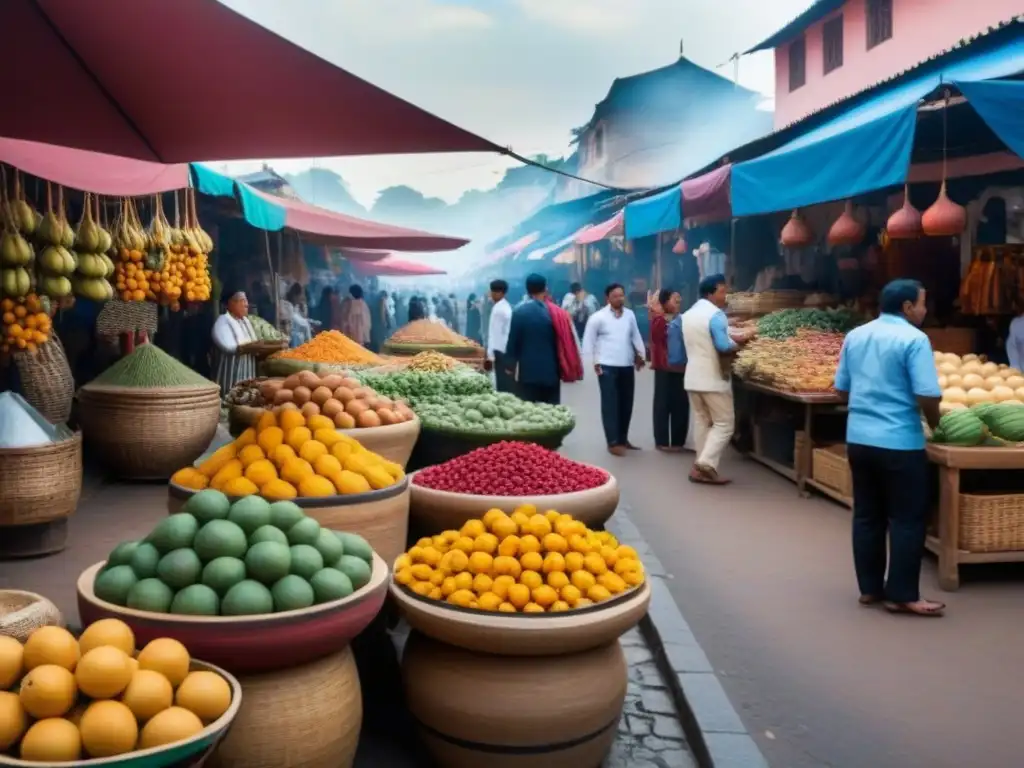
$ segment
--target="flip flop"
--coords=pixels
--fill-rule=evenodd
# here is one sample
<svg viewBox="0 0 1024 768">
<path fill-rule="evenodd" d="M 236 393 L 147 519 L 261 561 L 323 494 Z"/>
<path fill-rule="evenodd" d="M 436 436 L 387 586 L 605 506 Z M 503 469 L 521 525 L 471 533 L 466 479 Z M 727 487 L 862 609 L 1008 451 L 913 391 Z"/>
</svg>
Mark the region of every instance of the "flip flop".
<svg viewBox="0 0 1024 768">
<path fill-rule="evenodd" d="M 913 607 L 911 603 L 897 603 L 890 601 L 885 601 L 884 606 L 887 611 L 893 614 L 909 615 L 927 617 L 943 617 L 946 604 L 932 601 L 936 607 L 931 609 L 921 609 Z"/>
</svg>

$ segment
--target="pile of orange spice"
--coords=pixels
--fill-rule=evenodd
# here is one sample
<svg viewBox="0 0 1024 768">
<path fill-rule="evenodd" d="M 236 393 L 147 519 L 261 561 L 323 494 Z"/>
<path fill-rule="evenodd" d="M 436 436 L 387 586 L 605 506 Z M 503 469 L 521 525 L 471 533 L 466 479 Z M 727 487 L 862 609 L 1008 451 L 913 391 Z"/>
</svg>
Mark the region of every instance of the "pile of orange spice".
<svg viewBox="0 0 1024 768">
<path fill-rule="evenodd" d="M 372 365 L 382 364 L 383 359 L 338 331 L 332 330 L 320 333 L 309 341 L 295 348 L 282 351 L 273 357 L 316 363 Z"/>
</svg>

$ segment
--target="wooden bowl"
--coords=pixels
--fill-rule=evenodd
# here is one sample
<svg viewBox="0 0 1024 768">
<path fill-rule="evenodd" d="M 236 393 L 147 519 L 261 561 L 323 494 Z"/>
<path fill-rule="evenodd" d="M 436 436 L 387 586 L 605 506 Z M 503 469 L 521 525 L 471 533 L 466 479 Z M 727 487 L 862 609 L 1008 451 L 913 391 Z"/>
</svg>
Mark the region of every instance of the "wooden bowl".
<svg viewBox="0 0 1024 768">
<path fill-rule="evenodd" d="M 226 671 L 211 664 L 193 659 L 192 671 L 211 671 L 222 676 L 231 688 L 232 700 L 228 709 L 220 718 L 206 726 L 201 732 L 185 740 L 162 746 L 133 752 L 113 757 L 63 762 L 56 764 L 24 761 L 0 754 L 0 765 L 21 768 L 46 768 L 57 765 L 63 768 L 92 768 L 96 766 L 107 768 L 197 768 L 202 765 L 226 735 L 237 715 L 242 704 L 242 688 L 238 680 Z"/>
<path fill-rule="evenodd" d="M 448 603 L 421 597 L 392 581 L 390 585 L 391 595 L 408 622 L 413 628 L 441 642 L 482 653 L 505 656 L 552 656 L 576 653 L 616 642 L 620 636 L 635 626 L 647 612 L 652 594 L 648 582 L 608 601 L 587 608 L 560 613 L 528 614 L 508 614 L 457 607 Z"/>
<path fill-rule="evenodd" d="M 416 483 L 417 471 L 408 476 L 410 481 L 410 520 L 416 529 L 433 535 L 445 530 L 458 530 L 467 520 L 481 517 L 488 509 L 496 508 L 510 513 L 523 504 L 532 504 L 541 512 L 551 509 L 570 515 L 590 528 L 600 529 L 618 507 L 620 496 L 619 486 L 614 476 L 609 472 L 606 483 L 599 487 L 571 493 L 539 496 L 499 496 L 464 494 L 432 489 Z"/>
<path fill-rule="evenodd" d="M 133 629 L 140 647 L 158 637 L 170 637 L 180 641 L 195 654 L 239 673 L 261 672 L 307 663 L 341 650 L 375 618 L 384 601 L 389 571 L 386 562 L 375 552 L 371 581 L 348 597 L 301 610 L 253 616 L 231 617 L 188 616 L 141 611 L 108 603 L 97 598 L 93 588 L 95 579 L 105 562 L 96 563 L 81 574 L 77 583 L 78 607 L 83 627 L 103 618 L 119 618 Z"/>
<path fill-rule="evenodd" d="M 356 533 L 366 538 L 375 551 L 390 564 L 406 549 L 409 518 L 409 481 L 406 477 L 397 483 L 386 488 L 361 494 L 341 495 L 326 497 L 301 497 L 292 500 L 309 516 L 317 520 L 321 526 L 335 530 Z M 197 492 L 174 483 L 169 483 L 168 513 L 173 514 L 179 512 L 184 503 Z M 239 499 L 230 497 L 232 504 Z"/>
<path fill-rule="evenodd" d="M 411 455 L 420 433 L 420 422 L 418 417 L 406 422 L 376 427 L 349 429 L 338 431 L 356 440 L 366 449 L 379 455 L 388 460 L 398 464 L 405 468 Z"/>
</svg>

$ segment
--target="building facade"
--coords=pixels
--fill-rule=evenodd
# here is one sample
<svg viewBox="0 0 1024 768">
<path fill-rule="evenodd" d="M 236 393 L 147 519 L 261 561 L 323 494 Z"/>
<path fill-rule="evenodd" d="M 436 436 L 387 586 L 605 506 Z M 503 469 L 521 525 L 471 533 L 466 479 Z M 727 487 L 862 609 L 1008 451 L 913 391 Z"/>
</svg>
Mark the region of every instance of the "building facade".
<svg viewBox="0 0 1024 768">
<path fill-rule="evenodd" d="M 775 129 L 787 126 L 837 101 L 847 98 L 961 43 L 1024 12 L 1024 0 L 818 0 L 805 13 L 748 52 L 775 50 Z"/>
</svg>

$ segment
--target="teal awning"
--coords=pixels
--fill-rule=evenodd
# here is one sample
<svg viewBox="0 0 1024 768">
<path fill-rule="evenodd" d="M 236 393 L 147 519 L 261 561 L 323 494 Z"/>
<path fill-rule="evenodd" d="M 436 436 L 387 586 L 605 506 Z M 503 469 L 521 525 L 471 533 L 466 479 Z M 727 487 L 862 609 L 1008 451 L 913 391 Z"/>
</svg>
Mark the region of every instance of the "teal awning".
<svg viewBox="0 0 1024 768">
<path fill-rule="evenodd" d="M 625 207 L 625 215 L 624 232 L 626 239 L 632 240 L 678 229 L 682 223 L 682 185 L 676 185 L 658 194 L 628 203 Z"/>
<path fill-rule="evenodd" d="M 216 197 L 233 197 L 239 202 L 245 221 L 253 227 L 269 231 L 278 231 L 284 228 L 286 223 L 286 212 L 285 208 L 258 194 L 247 185 L 198 163 L 192 163 L 191 167 L 194 185 L 197 191 L 203 194 Z"/>
</svg>

